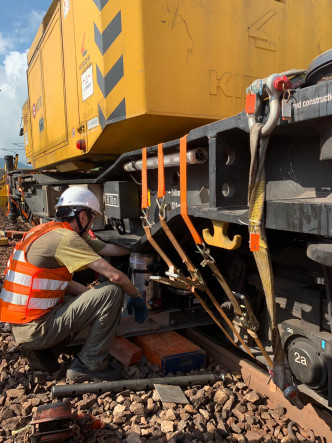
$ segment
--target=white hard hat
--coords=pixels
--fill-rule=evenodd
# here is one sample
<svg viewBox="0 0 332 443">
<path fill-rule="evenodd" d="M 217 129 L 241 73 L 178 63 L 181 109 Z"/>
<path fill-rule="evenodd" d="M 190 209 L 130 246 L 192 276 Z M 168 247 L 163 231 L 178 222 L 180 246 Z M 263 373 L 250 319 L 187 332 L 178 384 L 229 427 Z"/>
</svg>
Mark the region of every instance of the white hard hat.
<svg viewBox="0 0 332 443">
<path fill-rule="evenodd" d="M 97 198 L 89 189 L 82 187 L 78 186 L 70 187 L 62 193 L 55 207 L 56 209 L 62 207 L 85 208 L 89 208 L 96 213 L 101 215 L 99 200 Z"/>
</svg>

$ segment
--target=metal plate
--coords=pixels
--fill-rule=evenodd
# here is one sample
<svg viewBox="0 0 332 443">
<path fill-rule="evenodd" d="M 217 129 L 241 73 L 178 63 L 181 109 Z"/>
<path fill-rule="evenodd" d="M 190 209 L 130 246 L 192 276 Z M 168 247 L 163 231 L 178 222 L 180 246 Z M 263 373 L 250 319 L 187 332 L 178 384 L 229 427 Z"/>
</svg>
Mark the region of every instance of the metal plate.
<svg viewBox="0 0 332 443">
<path fill-rule="evenodd" d="M 154 384 L 154 386 L 158 393 L 160 397 L 160 400 L 164 403 L 176 403 L 185 404 L 189 403 L 188 399 L 187 399 L 182 390 L 179 386 L 173 385 Z"/>
</svg>

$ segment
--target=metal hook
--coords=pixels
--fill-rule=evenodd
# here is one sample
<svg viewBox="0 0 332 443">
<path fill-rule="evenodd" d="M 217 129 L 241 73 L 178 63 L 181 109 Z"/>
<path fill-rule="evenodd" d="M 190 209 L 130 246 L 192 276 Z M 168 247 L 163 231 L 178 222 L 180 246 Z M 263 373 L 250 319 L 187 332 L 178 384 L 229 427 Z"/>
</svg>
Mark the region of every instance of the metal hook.
<svg viewBox="0 0 332 443">
<path fill-rule="evenodd" d="M 156 200 L 159 210 L 159 214 L 164 220 L 166 216 L 166 211 L 171 208 L 170 207 L 168 203 L 165 203 L 166 198 L 167 197 L 163 196 L 161 202 L 160 202 L 158 197 Z"/>
<path fill-rule="evenodd" d="M 154 226 L 154 223 L 150 223 L 148 219 L 148 216 L 149 208 L 146 208 L 146 212 L 142 207 L 141 211 L 142 209 L 143 216 L 140 217 L 140 219 L 142 220 L 143 228 L 144 226 L 148 226 L 150 227 Z"/>
<path fill-rule="evenodd" d="M 165 196 L 163 196 L 162 199 L 161 204 L 159 201 L 159 197 L 157 197 L 156 201 L 160 211 L 161 207 L 162 208 L 165 202 Z"/>
<path fill-rule="evenodd" d="M 225 249 L 232 250 L 237 249 L 241 244 L 242 238 L 239 234 L 234 236 L 233 241 L 227 235 L 229 224 L 230 223 L 216 220 L 212 220 L 214 231 L 213 236 L 208 229 L 203 229 L 203 237 L 205 242 L 210 245 Z"/>
<path fill-rule="evenodd" d="M 208 249 L 204 243 L 201 244 L 203 245 L 200 245 L 196 244 L 196 247 L 200 254 L 202 255 L 203 259 L 202 263 L 201 264 L 204 268 L 207 263 L 208 260 L 211 263 L 215 263 L 215 259 L 210 255 L 210 250 Z"/>
</svg>

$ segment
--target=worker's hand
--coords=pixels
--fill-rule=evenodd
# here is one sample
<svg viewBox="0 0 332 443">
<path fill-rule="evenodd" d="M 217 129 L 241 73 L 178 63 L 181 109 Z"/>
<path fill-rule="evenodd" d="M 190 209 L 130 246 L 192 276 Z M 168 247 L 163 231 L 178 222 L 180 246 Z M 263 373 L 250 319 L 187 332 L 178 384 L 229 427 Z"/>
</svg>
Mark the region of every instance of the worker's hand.
<svg viewBox="0 0 332 443">
<path fill-rule="evenodd" d="M 143 323 L 147 317 L 148 313 L 148 311 L 145 303 L 143 299 L 139 296 L 135 298 L 131 298 L 127 305 L 127 310 L 129 315 L 132 315 L 133 308 L 134 310 L 135 321 L 138 323 Z"/>
</svg>

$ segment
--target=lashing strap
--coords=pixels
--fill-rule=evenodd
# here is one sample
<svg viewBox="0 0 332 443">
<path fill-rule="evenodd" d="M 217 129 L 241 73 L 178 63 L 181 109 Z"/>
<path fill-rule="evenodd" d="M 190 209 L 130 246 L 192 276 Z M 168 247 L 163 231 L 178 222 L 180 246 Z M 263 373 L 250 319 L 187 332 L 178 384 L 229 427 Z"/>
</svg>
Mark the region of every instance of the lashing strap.
<svg viewBox="0 0 332 443">
<path fill-rule="evenodd" d="M 200 275 L 195 268 L 187 256 L 168 226 L 161 212 L 159 215 L 161 226 L 174 247 L 182 259 L 193 279 L 194 280 L 200 279 Z M 251 357 L 254 357 L 252 353 L 240 335 L 219 304 L 211 292 L 206 286 L 206 284 L 202 281 L 204 291 L 212 302 L 217 310 L 221 315 L 232 330 Z M 165 194 L 164 167 L 163 147 L 161 143 L 158 147 L 158 198 L 163 198 Z M 233 345 L 237 346 L 234 341 L 222 326 L 220 322 L 199 295 L 194 286 L 190 288 L 196 298 L 217 324 L 226 335 Z M 153 239 L 151 237 L 150 230 L 148 227 L 144 227 L 149 241 L 160 254 L 161 248 L 156 243 L 152 243 Z M 192 229 L 190 231 L 195 239 L 200 243 L 197 244 L 202 244 L 202 241 L 187 214 L 190 225 Z M 186 142 L 185 144 L 185 149 L 182 153 L 184 160 L 186 166 Z M 161 256 L 170 268 L 169 258 Z M 186 196 L 186 185 L 185 188 L 185 202 L 187 207 Z M 180 181 L 183 176 L 183 170 L 180 174 Z M 186 184 L 186 167 L 185 168 L 185 186 Z M 231 291 L 229 290 L 230 294 L 234 297 Z M 183 183 L 181 180 L 180 188 Z M 184 195 L 180 190 L 181 196 Z M 180 159 L 181 157 L 181 149 L 180 151 Z M 240 312 L 240 307 L 237 305 Z M 181 166 L 181 159 L 180 161 L 180 168 Z M 196 238 L 194 237 L 196 233 Z"/>
<path fill-rule="evenodd" d="M 21 194 L 22 198 L 24 202 L 26 201 L 24 192 L 21 186 L 22 184 L 22 178 L 20 175 L 18 178 L 18 189 Z M 21 207 L 20 210 L 22 212 L 23 216 L 29 220 L 29 216 Z M 17 162 L 17 160 L 15 160 L 15 165 Z M 33 223 L 32 223 L 33 225 L 35 224 Z"/>
<path fill-rule="evenodd" d="M 174 272 L 174 266 L 172 262 L 156 241 L 153 238 L 151 234 L 151 230 L 150 226 L 146 225 L 143 226 L 147 239 L 151 245 L 161 257 L 172 271 Z"/>
<path fill-rule="evenodd" d="M 268 313 L 270 318 L 271 340 L 274 353 L 273 370 L 273 379 L 276 385 L 282 390 L 288 385 L 292 383 L 291 375 L 286 357 L 282 346 L 280 334 L 278 327 L 274 286 L 272 266 L 271 258 L 269 252 L 264 224 L 263 223 L 264 218 L 263 215 L 265 200 L 265 189 L 266 185 L 265 168 L 265 159 L 269 138 L 261 135 L 263 124 L 256 123 L 251 127 L 250 134 L 251 162 L 250 166 L 248 192 L 249 214 L 249 231 L 250 235 L 255 234 L 258 238 L 258 247 L 252 248 L 253 253 L 259 273 L 264 291 Z"/>
<path fill-rule="evenodd" d="M 164 161 L 163 144 L 158 144 L 158 198 L 163 198 L 165 195 L 165 182 L 164 165 Z"/>
<path fill-rule="evenodd" d="M 196 245 L 202 245 L 203 242 L 199 234 L 193 224 L 188 215 L 187 194 L 187 135 L 186 135 L 180 139 L 180 199 L 181 215 L 191 233 Z"/>
<path fill-rule="evenodd" d="M 142 189 L 142 195 L 141 208 L 143 209 L 147 209 L 149 205 L 148 198 L 147 176 L 147 148 L 143 148 L 142 151 L 142 169 L 141 173 Z"/>
<path fill-rule="evenodd" d="M 276 315 L 276 308 L 272 268 L 270 255 L 269 253 L 263 221 L 263 213 L 265 201 L 265 187 L 266 183 L 265 174 L 265 157 L 268 145 L 269 137 L 261 137 L 261 133 L 262 125 L 257 123 L 251 128 L 250 138 L 252 159 L 251 160 L 248 191 L 249 211 L 249 231 L 250 235 L 255 234 L 258 236 L 259 242 L 257 250 L 253 250 L 253 253 L 261 279 L 266 298 L 267 308 L 270 316 L 272 336 L 272 344 L 276 361 L 283 361 L 284 357 L 284 353 L 281 344 Z"/>
</svg>

